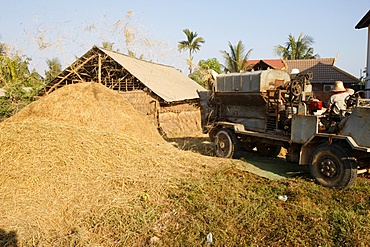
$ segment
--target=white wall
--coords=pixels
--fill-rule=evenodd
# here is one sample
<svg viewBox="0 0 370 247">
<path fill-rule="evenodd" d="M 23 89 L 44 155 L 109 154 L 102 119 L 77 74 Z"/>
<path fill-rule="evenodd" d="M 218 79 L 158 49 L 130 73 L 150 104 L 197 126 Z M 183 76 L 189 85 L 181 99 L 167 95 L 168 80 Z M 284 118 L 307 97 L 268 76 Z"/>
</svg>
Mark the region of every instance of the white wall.
<svg viewBox="0 0 370 247">
<path fill-rule="evenodd" d="M 367 89 L 366 94 L 366 98 L 370 98 L 370 71 L 369 73 L 370 67 L 370 23 L 368 27 L 368 31 L 367 54 L 367 59 L 366 70 L 365 85 L 365 89 Z"/>
</svg>

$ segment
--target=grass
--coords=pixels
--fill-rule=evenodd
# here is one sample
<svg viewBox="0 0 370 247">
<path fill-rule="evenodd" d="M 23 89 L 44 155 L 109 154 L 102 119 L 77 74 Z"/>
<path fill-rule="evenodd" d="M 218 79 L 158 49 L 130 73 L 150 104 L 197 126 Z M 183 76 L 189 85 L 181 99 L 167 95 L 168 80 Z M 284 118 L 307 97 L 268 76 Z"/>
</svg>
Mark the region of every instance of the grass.
<svg viewBox="0 0 370 247">
<path fill-rule="evenodd" d="M 180 227 L 168 229 L 163 238 L 164 246 L 200 246 L 204 244 L 207 233 L 212 232 L 215 246 L 356 246 L 366 246 L 370 239 L 368 233 L 370 229 L 370 201 L 368 193 L 370 184 L 368 180 L 362 179 L 349 190 L 343 191 L 324 188 L 302 178 L 289 179 L 285 181 L 269 181 L 241 171 L 233 167 L 215 174 L 207 180 L 197 181 L 183 181 L 176 190 L 171 191 L 171 205 L 177 213 L 176 222 Z M 287 201 L 283 202 L 278 199 L 278 195 L 287 195 Z"/>
<path fill-rule="evenodd" d="M 325 188 L 315 184 L 306 178 L 294 178 L 281 181 L 267 180 L 239 170 L 234 167 L 230 167 L 216 172 L 207 178 L 179 180 L 176 185 L 165 189 L 167 197 L 160 200 L 161 204 L 157 203 L 156 198 L 143 199 L 141 196 L 132 202 L 134 210 L 130 212 L 125 212 L 117 207 L 103 212 L 99 218 L 88 218 L 90 232 L 107 238 L 94 240 L 104 246 L 205 246 L 206 234 L 213 233 L 213 246 L 367 246 L 370 240 L 369 232 L 370 228 L 370 201 L 368 193 L 370 186 L 370 182 L 365 178 L 361 178 L 348 190 L 336 190 Z M 287 195 L 287 201 L 278 200 L 278 195 Z M 154 244 L 147 244 L 154 237 L 158 238 Z M 76 246 L 83 246 L 87 243 L 81 242 Z"/>
</svg>

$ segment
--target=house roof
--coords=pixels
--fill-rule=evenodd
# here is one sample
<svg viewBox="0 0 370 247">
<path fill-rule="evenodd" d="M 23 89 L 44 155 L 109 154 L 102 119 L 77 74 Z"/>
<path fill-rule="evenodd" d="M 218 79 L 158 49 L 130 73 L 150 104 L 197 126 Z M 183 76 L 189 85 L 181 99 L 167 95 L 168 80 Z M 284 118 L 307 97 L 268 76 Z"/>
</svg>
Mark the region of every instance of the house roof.
<svg viewBox="0 0 370 247">
<path fill-rule="evenodd" d="M 360 29 L 364 28 L 369 27 L 370 23 L 370 9 L 365 15 L 358 23 L 355 27 L 356 29 Z"/>
<path fill-rule="evenodd" d="M 62 71 L 60 75 L 50 83 L 46 87 L 53 88 L 59 84 L 58 81 L 63 80 L 74 73 L 78 73 L 75 68 L 80 69 L 84 66 L 84 58 L 86 62 L 97 54 L 105 54 L 121 66 L 155 94 L 166 102 L 174 102 L 200 98 L 196 92 L 206 90 L 201 86 L 175 68 L 170 66 L 165 65 L 134 58 L 123 54 L 105 49 L 97 46 L 94 46 L 74 63 L 63 71 Z M 78 66 L 75 64 L 81 64 Z"/>
<path fill-rule="evenodd" d="M 254 67 L 259 64 L 266 64 L 275 69 L 281 69 L 285 70 L 289 72 L 296 67 L 301 72 L 307 72 L 311 71 L 313 73 L 313 77 L 312 84 L 331 84 L 338 80 L 342 80 L 346 85 L 351 85 L 359 83 L 359 79 L 333 65 L 337 59 L 333 58 L 319 58 L 317 59 L 306 59 L 290 60 L 274 59 L 252 60 L 248 60 L 246 64 L 254 65 Z"/>
<path fill-rule="evenodd" d="M 265 63 L 267 65 L 275 69 L 284 69 L 286 66 L 283 60 L 281 59 L 265 59 L 261 60 L 247 60 L 247 65 L 255 66 L 257 64 Z"/>
<path fill-rule="evenodd" d="M 98 48 L 113 59 L 138 79 L 158 96 L 168 102 L 180 101 L 199 98 L 197 91 L 203 91 L 205 89 L 197 83 L 173 67 L 169 66 L 146 61 L 144 60 L 138 59 L 116 52 L 100 48 Z"/>
<path fill-rule="evenodd" d="M 290 60 L 284 60 L 289 69 L 289 71 L 296 67 L 302 73 L 310 71 L 313 73 L 313 77 L 312 82 L 314 84 L 331 84 L 338 80 L 342 80 L 344 84 L 349 85 L 357 84 L 359 81 L 359 79 L 344 71 L 335 66 L 334 67 L 335 58 L 321 58 L 317 59 L 312 59 Z"/>
<path fill-rule="evenodd" d="M 307 70 L 317 65 L 317 64 L 321 64 L 331 66 L 333 66 L 335 61 L 335 58 L 319 58 L 317 59 L 305 59 L 289 60 L 285 60 L 286 63 L 289 69 L 290 70 L 294 68 L 296 68 L 300 70 L 302 72 Z"/>
</svg>

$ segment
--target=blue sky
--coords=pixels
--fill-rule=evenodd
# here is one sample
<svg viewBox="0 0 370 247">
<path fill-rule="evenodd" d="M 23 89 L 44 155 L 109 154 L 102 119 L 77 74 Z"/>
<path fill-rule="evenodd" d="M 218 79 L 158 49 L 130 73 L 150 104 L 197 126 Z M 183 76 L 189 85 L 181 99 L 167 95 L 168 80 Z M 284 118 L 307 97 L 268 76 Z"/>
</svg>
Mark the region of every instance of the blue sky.
<svg viewBox="0 0 370 247">
<path fill-rule="evenodd" d="M 228 43 L 236 44 L 240 39 L 247 49 L 253 49 L 250 59 L 265 59 L 278 58 L 274 52 L 274 46 L 286 43 L 289 34 L 298 37 L 302 32 L 310 36 L 315 40 L 314 51 L 324 58 L 337 57 L 336 66 L 358 77 L 366 65 L 367 29 L 356 30 L 355 26 L 370 8 L 369 0 L 315 0 L 307 1 L 297 0 L 233 1 L 189 0 L 185 1 L 155 0 L 109 0 L 105 1 L 69 0 L 60 1 L 40 0 L 17 0 L 9 1 L 1 0 L 0 17 L 0 42 L 10 45 L 32 59 L 31 64 L 43 76 L 46 69 L 46 59 L 56 57 L 62 62 L 63 68 L 74 61 L 76 56 L 81 56 L 94 45 L 100 46 L 104 40 L 114 42 L 114 48 L 123 53 L 127 53 L 127 47 L 138 55 L 143 54 L 145 59 L 173 66 L 187 73 L 186 65 L 187 53 L 179 53 L 177 49 L 178 42 L 186 38 L 182 30 L 188 28 L 204 38 L 206 42 L 194 56 L 195 63 L 201 59 L 215 58 L 224 63 L 220 50 L 229 50 Z M 128 43 L 125 37 L 131 37 Z"/>
</svg>

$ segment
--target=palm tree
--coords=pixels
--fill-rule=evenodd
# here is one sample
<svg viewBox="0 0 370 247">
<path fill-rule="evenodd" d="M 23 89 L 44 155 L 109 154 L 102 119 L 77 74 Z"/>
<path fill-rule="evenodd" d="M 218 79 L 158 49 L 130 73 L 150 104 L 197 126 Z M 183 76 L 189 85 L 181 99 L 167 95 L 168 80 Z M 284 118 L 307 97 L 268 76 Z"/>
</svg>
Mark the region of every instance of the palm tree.
<svg viewBox="0 0 370 247">
<path fill-rule="evenodd" d="M 285 44 L 285 46 L 279 45 L 275 47 L 275 53 L 280 56 L 284 59 L 286 60 L 301 59 L 314 59 L 319 58 L 319 54 L 314 54 L 314 49 L 310 46 L 315 43 L 312 37 L 307 35 L 304 35 L 304 33 L 301 33 L 298 38 L 297 41 L 294 36 L 290 34 L 288 38 L 288 40 Z"/>
<path fill-rule="evenodd" d="M 188 62 L 189 66 L 189 74 L 193 73 L 192 72 L 192 66 L 193 56 L 193 52 L 200 50 L 201 44 L 205 43 L 205 40 L 201 37 L 196 37 L 198 36 L 197 32 L 193 32 L 188 29 L 184 29 L 183 31 L 185 34 L 187 38 L 187 40 L 181 41 L 179 42 L 178 47 L 178 48 L 180 52 L 184 50 L 189 50 L 189 58 Z"/>
<path fill-rule="evenodd" d="M 225 64 L 224 66 L 226 71 L 231 72 L 237 72 L 246 71 L 249 69 L 246 62 L 247 61 L 252 50 L 253 49 L 249 49 L 246 53 L 245 51 L 245 47 L 242 43 L 242 41 L 239 41 L 234 47 L 229 41 L 230 55 L 229 53 L 225 51 L 220 51 L 223 53 L 225 60 Z"/>
</svg>

